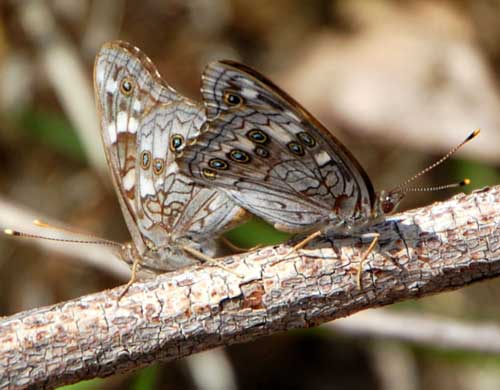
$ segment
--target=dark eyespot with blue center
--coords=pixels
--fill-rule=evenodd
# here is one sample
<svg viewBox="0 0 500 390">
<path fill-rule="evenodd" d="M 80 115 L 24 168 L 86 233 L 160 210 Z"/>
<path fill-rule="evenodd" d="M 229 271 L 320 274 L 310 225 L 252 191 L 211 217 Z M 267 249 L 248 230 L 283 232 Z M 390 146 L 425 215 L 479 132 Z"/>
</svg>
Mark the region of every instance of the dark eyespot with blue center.
<svg viewBox="0 0 500 390">
<path fill-rule="evenodd" d="M 151 161 L 151 153 L 148 151 L 143 151 L 141 154 L 141 160 L 140 158 L 141 163 L 141 167 L 144 169 L 148 169 L 150 165 Z"/>
<path fill-rule="evenodd" d="M 202 174 L 206 179 L 213 180 L 216 178 L 217 172 L 209 168 L 203 168 L 202 170 Z"/>
<path fill-rule="evenodd" d="M 226 161 L 223 160 L 218 158 L 214 158 L 214 159 L 209 160 L 208 165 L 212 168 L 219 170 L 227 170 L 229 166 Z"/>
<path fill-rule="evenodd" d="M 121 82 L 120 86 L 120 90 L 124 95 L 129 96 L 132 94 L 134 87 L 134 81 L 128 77 L 125 77 Z"/>
<path fill-rule="evenodd" d="M 224 101 L 227 105 L 231 107 L 235 107 L 240 106 L 243 102 L 243 98 L 235 93 L 229 91 L 225 91 L 224 94 Z"/>
<path fill-rule="evenodd" d="M 301 132 L 297 134 L 298 139 L 305 145 L 311 148 L 315 146 L 316 145 L 316 141 L 315 140 L 311 135 L 306 132 Z"/>
<path fill-rule="evenodd" d="M 232 160 L 238 163 L 246 163 L 250 162 L 250 156 L 245 152 L 241 150 L 237 149 L 232 149 L 229 154 L 228 152 L 228 157 Z"/>
<path fill-rule="evenodd" d="M 170 149 L 172 152 L 179 151 L 180 149 L 184 144 L 184 138 L 182 135 L 178 134 L 173 134 L 170 138 Z"/>
<path fill-rule="evenodd" d="M 287 143 L 287 148 L 294 154 L 298 156 L 304 156 L 305 153 L 302 145 L 294 141 Z"/>
<path fill-rule="evenodd" d="M 270 154 L 268 150 L 262 147 L 258 146 L 254 149 L 255 154 L 259 156 L 260 157 L 264 158 L 268 158 Z"/>
<path fill-rule="evenodd" d="M 247 137 L 253 142 L 259 144 L 266 144 L 269 140 L 269 138 L 266 133 L 259 129 L 252 129 L 246 133 Z"/>
<path fill-rule="evenodd" d="M 164 163 L 163 159 L 157 158 L 153 160 L 153 169 L 154 173 L 158 175 L 162 173 L 164 169 Z"/>
</svg>

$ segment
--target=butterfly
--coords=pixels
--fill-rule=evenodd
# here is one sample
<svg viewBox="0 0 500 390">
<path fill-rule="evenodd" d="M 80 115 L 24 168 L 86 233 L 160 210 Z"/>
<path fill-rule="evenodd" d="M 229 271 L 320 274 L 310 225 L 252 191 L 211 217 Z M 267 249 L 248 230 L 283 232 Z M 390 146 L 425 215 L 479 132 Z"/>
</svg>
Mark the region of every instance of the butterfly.
<svg viewBox="0 0 500 390">
<path fill-rule="evenodd" d="M 127 263 L 155 272 L 170 271 L 206 260 L 215 254 L 213 238 L 246 219 L 247 213 L 228 198 L 223 192 L 202 186 L 173 169 L 175 151 L 182 149 L 200 134 L 200 130 L 206 120 L 203 107 L 179 94 L 163 80 L 151 60 L 137 48 L 123 41 L 113 41 L 103 45 L 96 58 L 94 70 L 94 86 L 101 127 L 101 132 L 111 176 L 126 223 L 133 241 L 121 247 L 118 256 Z"/>
<path fill-rule="evenodd" d="M 474 133 L 437 163 L 392 190 L 376 193 L 370 179 L 358 161 L 340 141 L 310 113 L 284 91 L 254 69 L 236 62 L 227 60 L 210 63 L 203 71 L 201 92 L 206 111 L 207 123 L 193 143 L 176 152 L 179 171 L 202 184 L 223 190 L 234 202 L 273 225 L 278 230 L 294 233 L 317 231 L 294 248 L 300 248 L 312 238 L 324 233 L 352 234 L 379 221 L 394 211 L 407 192 L 416 190 L 404 187 L 422 174 L 442 162 L 479 132 Z"/>
</svg>

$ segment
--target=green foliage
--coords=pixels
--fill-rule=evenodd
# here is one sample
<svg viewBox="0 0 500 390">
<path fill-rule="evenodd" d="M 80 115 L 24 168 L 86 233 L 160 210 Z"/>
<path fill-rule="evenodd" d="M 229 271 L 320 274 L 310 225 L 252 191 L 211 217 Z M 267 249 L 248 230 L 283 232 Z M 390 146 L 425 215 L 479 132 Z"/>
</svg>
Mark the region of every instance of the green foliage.
<svg viewBox="0 0 500 390">
<path fill-rule="evenodd" d="M 258 245 L 264 245 L 262 246 L 278 244 L 286 240 L 292 236 L 286 233 L 280 232 L 275 229 L 270 225 L 261 220 L 253 217 L 251 220 L 227 233 L 225 236 L 229 240 L 236 245 L 241 247 L 248 248 Z"/>
<path fill-rule="evenodd" d="M 84 152 L 76 133 L 70 124 L 61 116 L 57 114 L 44 111 L 26 109 L 16 115 L 15 120 L 18 126 L 26 131 L 33 140 L 32 142 L 38 144 L 43 144 L 57 152 L 73 160 L 84 161 L 85 157 Z"/>
<path fill-rule="evenodd" d="M 64 386 L 57 389 L 60 390 L 99 390 L 103 388 L 103 386 L 102 386 L 105 382 L 105 380 L 101 379 L 93 379 L 91 380 L 83 381 L 70 385 Z"/>
<path fill-rule="evenodd" d="M 464 178 L 468 178 L 471 180 L 471 184 L 467 188 L 467 192 L 488 186 L 492 186 L 496 184 L 500 181 L 500 171 L 494 167 L 477 161 L 463 160 L 454 160 L 453 162 L 455 170 L 458 176 L 458 180 Z"/>
<path fill-rule="evenodd" d="M 132 390 L 150 390 L 155 388 L 156 380 L 158 376 L 158 364 L 150 366 L 139 371 L 138 371 L 130 388 Z"/>
</svg>

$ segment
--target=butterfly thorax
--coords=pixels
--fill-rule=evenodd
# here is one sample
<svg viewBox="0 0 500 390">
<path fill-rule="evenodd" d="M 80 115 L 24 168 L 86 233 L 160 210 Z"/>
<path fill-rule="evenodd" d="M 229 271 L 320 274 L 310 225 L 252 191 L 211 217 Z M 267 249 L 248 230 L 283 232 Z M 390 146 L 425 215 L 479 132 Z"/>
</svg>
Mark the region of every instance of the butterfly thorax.
<svg viewBox="0 0 500 390">
<path fill-rule="evenodd" d="M 350 234 L 355 231 L 359 230 L 382 221 L 386 215 L 392 214 L 397 208 L 405 194 L 399 190 L 393 190 L 389 191 L 382 191 L 375 194 L 372 204 L 353 203 L 353 198 L 346 197 L 340 198 L 335 207 L 330 213 L 325 232 L 332 231 L 338 234 Z"/>
</svg>

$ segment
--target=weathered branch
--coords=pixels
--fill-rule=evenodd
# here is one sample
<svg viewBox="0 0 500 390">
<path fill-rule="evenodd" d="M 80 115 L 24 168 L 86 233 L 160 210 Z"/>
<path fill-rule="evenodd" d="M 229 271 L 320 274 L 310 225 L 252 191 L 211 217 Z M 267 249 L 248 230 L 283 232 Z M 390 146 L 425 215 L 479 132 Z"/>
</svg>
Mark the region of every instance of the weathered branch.
<svg viewBox="0 0 500 390">
<path fill-rule="evenodd" d="M 379 248 L 371 254 L 363 272 L 363 289 L 357 289 L 356 276 L 360 256 L 367 244 L 356 237 L 319 239 L 312 248 L 294 253 L 285 245 L 227 258 L 224 265 L 244 275 L 244 279 L 213 266 L 195 267 L 159 276 L 153 280 L 133 285 L 129 292 L 117 303 L 121 288 L 102 292 L 52 306 L 24 312 L 0 321 L 0 388 L 14 389 L 32 387 L 49 388 L 97 376 L 104 376 L 144 366 L 155 360 L 172 360 L 216 346 L 246 341 L 287 329 L 313 326 L 366 309 L 461 287 L 480 280 L 496 277 L 500 272 L 500 186 L 466 195 L 459 195 L 446 202 L 403 213 L 373 228 L 381 234 Z"/>
</svg>

